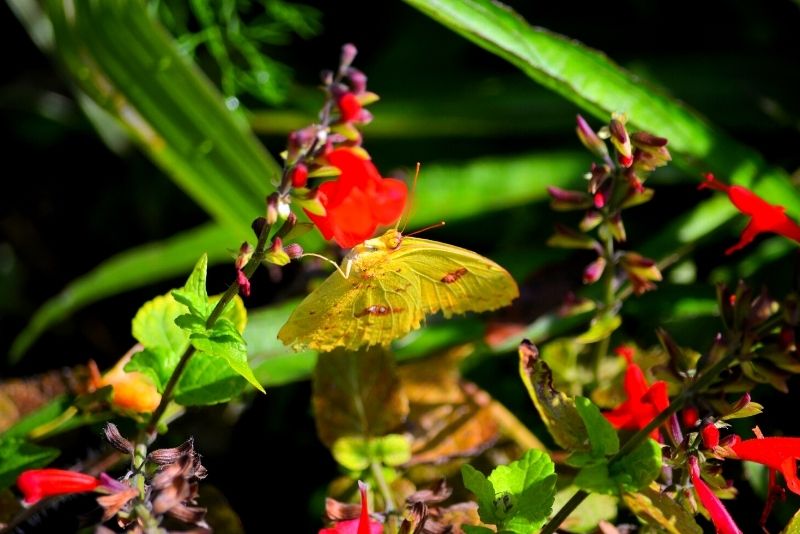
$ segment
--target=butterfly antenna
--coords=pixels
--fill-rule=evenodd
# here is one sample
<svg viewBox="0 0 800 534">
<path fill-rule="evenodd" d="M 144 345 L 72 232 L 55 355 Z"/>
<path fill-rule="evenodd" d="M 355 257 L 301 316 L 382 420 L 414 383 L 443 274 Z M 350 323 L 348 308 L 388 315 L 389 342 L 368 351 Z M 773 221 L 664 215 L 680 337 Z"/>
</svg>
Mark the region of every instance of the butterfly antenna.
<svg viewBox="0 0 800 534">
<path fill-rule="evenodd" d="M 338 264 L 334 261 L 322 255 L 314 253 L 303 253 L 301 257 L 312 256 L 323 260 L 329 263 L 334 266 L 339 273 L 347 280 L 348 277 Z"/>
<path fill-rule="evenodd" d="M 403 227 L 400 231 L 401 235 L 404 232 L 410 218 L 412 207 L 413 200 L 421 167 L 421 163 L 417 161 L 414 179 L 412 185 L 409 207 L 405 215 L 405 220 L 403 223 Z M 400 219 L 395 228 L 396 231 L 400 224 Z"/>
<path fill-rule="evenodd" d="M 412 236 L 417 235 L 428 230 L 429 230 L 441 227 L 446 225 L 445 221 L 440 221 L 440 222 L 424 227 L 413 232 L 405 235 L 405 237 L 409 237 Z"/>
</svg>

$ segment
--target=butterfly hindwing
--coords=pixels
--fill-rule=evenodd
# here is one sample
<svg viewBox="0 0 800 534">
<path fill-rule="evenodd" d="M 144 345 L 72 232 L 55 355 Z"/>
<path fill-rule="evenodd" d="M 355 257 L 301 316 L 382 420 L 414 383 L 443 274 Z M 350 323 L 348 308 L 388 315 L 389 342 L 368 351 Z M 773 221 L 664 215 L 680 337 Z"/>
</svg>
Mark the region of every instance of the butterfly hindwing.
<svg viewBox="0 0 800 534">
<path fill-rule="evenodd" d="M 338 272 L 334 273 L 300 303 L 278 334 L 279 339 L 297 350 L 308 349 L 328 351 L 340 346 L 352 351 L 366 345 L 387 344 L 420 327 L 426 315 L 441 312 L 447 317 L 472 311 L 478 312 L 496 309 L 509 304 L 518 294 L 517 286 L 510 274 L 491 260 L 465 249 L 430 240 L 401 236 L 397 231 L 391 230 L 382 237 L 367 241 L 349 255 L 343 267 L 351 269 L 347 278 Z"/>
</svg>

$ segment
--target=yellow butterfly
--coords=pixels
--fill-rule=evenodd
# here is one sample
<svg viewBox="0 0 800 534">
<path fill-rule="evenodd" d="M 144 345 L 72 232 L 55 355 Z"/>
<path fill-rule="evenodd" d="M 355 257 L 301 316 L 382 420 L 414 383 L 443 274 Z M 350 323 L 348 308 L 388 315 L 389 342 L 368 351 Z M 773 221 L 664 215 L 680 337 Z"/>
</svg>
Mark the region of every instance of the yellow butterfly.
<svg viewBox="0 0 800 534">
<path fill-rule="evenodd" d="M 465 249 L 435 241 L 405 236 L 396 229 L 391 229 L 381 236 L 368 240 L 352 249 L 342 262 L 342 266 L 301 302 L 278 333 L 279 339 L 296 350 L 310 349 L 327 352 L 337 347 L 354 350 L 365 345 L 385 345 L 420 327 L 426 315 L 442 312 L 445 317 L 463 313 L 489 311 L 505 306 L 520 295 L 518 287 L 509 273 L 491 260 Z"/>
</svg>

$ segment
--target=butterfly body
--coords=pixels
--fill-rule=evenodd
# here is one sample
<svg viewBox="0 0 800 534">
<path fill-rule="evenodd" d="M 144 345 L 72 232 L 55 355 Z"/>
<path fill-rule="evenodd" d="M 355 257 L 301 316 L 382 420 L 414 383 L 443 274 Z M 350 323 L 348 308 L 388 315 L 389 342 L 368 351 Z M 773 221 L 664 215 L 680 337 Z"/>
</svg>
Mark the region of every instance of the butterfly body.
<svg viewBox="0 0 800 534">
<path fill-rule="evenodd" d="M 368 240 L 352 249 L 341 265 L 346 276 L 335 272 L 297 306 L 277 337 L 297 350 L 309 349 L 328 351 L 340 346 L 352 351 L 366 345 L 385 345 L 420 327 L 427 315 L 442 312 L 445 317 L 468 312 L 488 311 L 507 305 L 518 296 L 517 286 L 510 274 L 494 262 L 471 251 L 443 243 L 412 237 L 404 237 L 398 230 L 389 230 L 382 236 Z"/>
</svg>

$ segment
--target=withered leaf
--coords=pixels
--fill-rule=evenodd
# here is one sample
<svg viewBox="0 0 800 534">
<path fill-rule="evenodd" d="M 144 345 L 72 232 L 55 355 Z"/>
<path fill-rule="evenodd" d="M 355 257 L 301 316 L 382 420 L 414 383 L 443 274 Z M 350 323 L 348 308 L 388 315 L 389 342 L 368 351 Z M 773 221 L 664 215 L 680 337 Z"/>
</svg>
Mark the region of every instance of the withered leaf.
<svg viewBox="0 0 800 534">
<path fill-rule="evenodd" d="M 524 340 L 519 347 L 519 363 L 520 375 L 538 412 L 553 438 L 559 446 L 572 451 L 586 451 L 590 449 L 587 431 L 583 422 L 575 406 L 575 402 L 573 398 L 555 389 L 552 383 L 552 373 L 547 365 L 539 356 L 538 350 L 529 340 Z"/>
<path fill-rule="evenodd" d="M 646 487 L 634 493 L 628 492 L 623 493 L 622 497 L 626 505 L 641 519 L 652 526 L 659 527 L 670 534 L 702 534 L 703 531 L 695 521 L 693 517 L 669 496 L 649 487 Z"/>
<path fill-rule="evenodd" d="M 313 375 L 313 404 L 318 435 L 323 443 L 330 448 L 338 438 L 348 436 L 382 436 L 402 423 L 408 414 L 408 401 L 401 388 L 393 356 L 385 349 L 374 347 L 356 352 L 337 349 L 329 353 L 320 353 Z"/>
</svg>

